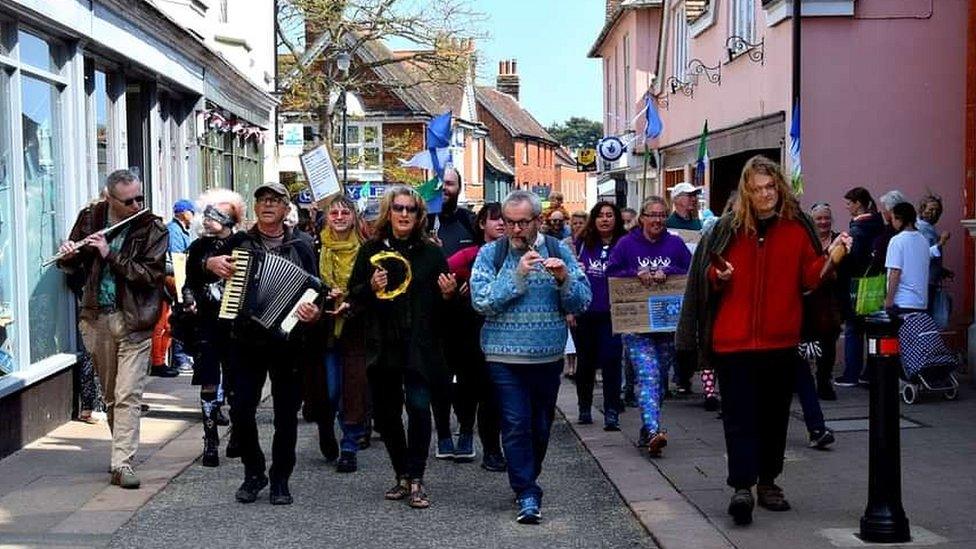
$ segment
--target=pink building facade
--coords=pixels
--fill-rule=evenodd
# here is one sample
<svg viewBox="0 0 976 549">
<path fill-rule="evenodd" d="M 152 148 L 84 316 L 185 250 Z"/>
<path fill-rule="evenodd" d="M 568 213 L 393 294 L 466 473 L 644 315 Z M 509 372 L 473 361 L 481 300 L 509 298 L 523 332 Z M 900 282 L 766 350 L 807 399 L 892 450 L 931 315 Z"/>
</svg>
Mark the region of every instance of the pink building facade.
<svg viewBox="0 0 976 549">
<path fill-rule="evenodd" d="M 834 206 L 835 228 L 845 229 L 849 220 L 842 195 L 855 185 L 868 188 L 876 198 L 891 189 L 901 190 L 913 203 L 930 191 L 942 196 L 946 210 L 937 228 L 953 233 L 946 251 L 946 265 L 960 276 L 949 286 L 956 303 L 954 321 L 967 324 L 972 313 L 963 305 L 971 299 L 972 276 L 965 267 L 966 234 L 960 225 L 966 203 L 964 163 L 967 3 L 962 1 L 904 0 L 804 0 L 802 28 L 802 167 L 805 186 L 802 203 L 828 202 Z M 789 168 L 792 59 L 792 6 L 790 0 L 666 0 L 660 5 L 656 74 L 648 91 L 653 94 L 664 126 L 663 133 L 649 144 L 656 152 L 661 172 L 646 190 L 661 194 L 679 181 L 692 181 L 703 124 L 708 121 L 710 165 L 704 177 L 709 208 L 720 212 L 730 192 L 737 186 L 743 164 L 754 154 L 765 154 Z M 635 131 L 643 133 L 643 118 Z"/>
</svg>

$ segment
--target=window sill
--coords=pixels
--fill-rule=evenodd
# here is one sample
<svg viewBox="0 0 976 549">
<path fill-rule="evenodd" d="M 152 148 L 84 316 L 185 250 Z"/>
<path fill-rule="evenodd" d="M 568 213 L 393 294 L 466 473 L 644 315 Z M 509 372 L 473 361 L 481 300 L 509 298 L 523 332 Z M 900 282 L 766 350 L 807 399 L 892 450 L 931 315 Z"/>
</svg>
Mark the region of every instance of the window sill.
<svg viewBox="0 0 976 549">
<path fill-rule="evenodd" d="M 26 388 L 42 380 L 69 368 L 77 362 L 76 354 L 62 353 L 47 358 L 31 365 L 23 370 L 16 371 L 0 378 L 0 399 Z"/>
</svg>

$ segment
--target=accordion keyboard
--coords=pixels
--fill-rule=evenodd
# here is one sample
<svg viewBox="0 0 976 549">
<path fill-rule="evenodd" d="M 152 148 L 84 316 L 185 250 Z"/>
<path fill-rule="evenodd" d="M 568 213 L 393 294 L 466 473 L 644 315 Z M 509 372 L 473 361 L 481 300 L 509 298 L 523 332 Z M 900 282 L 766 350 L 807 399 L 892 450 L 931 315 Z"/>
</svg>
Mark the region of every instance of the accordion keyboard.
<svg viewBox="0 0 976 549">
<path fill-rule="evenodd" d="M 248 275 L 252 257 L 250 253 L 242 249 L 234 249 L 231 254 L 235 267 L 235 271 L 230 280 L 226 283 L 221 301 L 218 318 L 232 320 L 238 316 L 242 308 L 249 279 Z"/>
</svg>

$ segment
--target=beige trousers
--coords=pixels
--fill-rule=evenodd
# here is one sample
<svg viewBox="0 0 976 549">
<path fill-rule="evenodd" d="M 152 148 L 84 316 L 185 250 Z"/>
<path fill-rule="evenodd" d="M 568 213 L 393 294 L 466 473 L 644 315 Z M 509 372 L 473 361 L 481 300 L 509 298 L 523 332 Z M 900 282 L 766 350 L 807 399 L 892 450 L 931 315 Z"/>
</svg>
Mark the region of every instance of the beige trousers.
<svg viewBox="0 0 976 549">
<path fill-rule="evenodd" d="M 111 464 L 113 470 L 126 465 L 130 466 L 138 448 L 142 398 L 147 376 L 148 364 L 151 347 L 151 337 L 138 341 L 129 341 L 121 311 L 99 315 L 92 320 L 80 319 L 79 328 L 85 345 L 92 356 L 106 406 L 109 427 L 113 438 Z"/>
</svg>

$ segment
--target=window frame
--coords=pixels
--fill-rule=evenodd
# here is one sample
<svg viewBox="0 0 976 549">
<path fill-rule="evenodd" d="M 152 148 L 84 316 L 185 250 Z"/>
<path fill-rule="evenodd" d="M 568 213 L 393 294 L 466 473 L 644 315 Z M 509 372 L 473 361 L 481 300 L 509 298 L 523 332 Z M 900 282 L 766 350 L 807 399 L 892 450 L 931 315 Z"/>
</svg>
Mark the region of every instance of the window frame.
<svg viewBox="0 0 976 549">
<path fill-rule="evenodd" d="M 686 14 L 685 5 L 682 3 L 672 11 L 672 31 L 673 36 L 672 47 L 672 75 L 676 78 L 682 81 L 686 81 L 689 56 L 689 50 L 690 34 Z"/>
<path fill-rule="evenodd" d="M 728 20 L 728 37 L 738 36 L 747 42 L 752 43 L 756 42 L 756 5 L 755 0 L 728 0 L 729 11 Z M 742 50 L 734 54 L 734 56 L 740 55 L 748 50 L 748 48 L 742 48 Z"/>
</svg>

